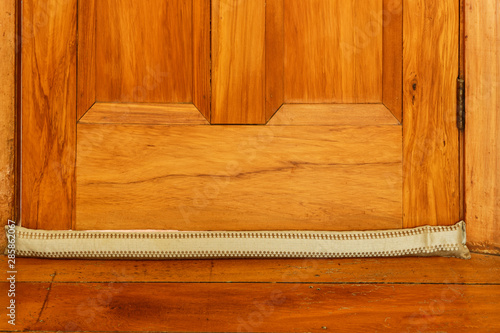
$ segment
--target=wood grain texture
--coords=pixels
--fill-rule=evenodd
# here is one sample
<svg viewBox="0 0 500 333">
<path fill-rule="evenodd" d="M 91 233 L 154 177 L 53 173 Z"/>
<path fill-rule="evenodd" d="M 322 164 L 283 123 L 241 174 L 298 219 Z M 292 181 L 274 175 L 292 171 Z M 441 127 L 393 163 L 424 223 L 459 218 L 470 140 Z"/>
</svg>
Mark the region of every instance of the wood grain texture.
<svg viewBox="0 0 500 333">
<path fill-rule="evenodd" d="M 382 74 L 383 70 L 383 20 L 382 18 L 383 8 L 381 0 L 353 0 L 353 13 L 352 11 L 354 29 L 352 47 L 351 51 L 354 63 L 354 103 L 377 103 L 383 100 L 383 78 Z M 345 51 L 349 50 L 349 46 L 340 44 L 343 49 L 342 56 L 346 56 Z M 343 5 L 347 2 L 343 0 L 340 0 Z M 348 73 L 343 73 L 344 76 L 348 76 Z"/>
<path fill-rule="evenodd" d="M 268 125 L 274 126 L 283 125 L 299 125 L 306 126 L 310 125 L 323 126 L 340 126 L 344 125 L 353 126 L 380 125 L 398 125 L 399 123 L 389 110 L 382 104 L 284 104 L 269 122 Z"/>
<path fill-rule="evenodd" d="M 16 330 L 41 332 L 72 331 L 108 332 L 113 331 L 227 331 L 309 331 L 322 331 L 331 327 L 340 332 L 366 331 L 366 327 L 394 332 L 411 331 L 495 332 L 499 329 L 496 305 L 500 300 L 498 272 L 500 268 L 498 256 L 474 255 L 470 261 L 445 258 L 348 259 L 326 260 L 223 260 L 137 261 L 48 260 L 20 258 L 18 264 L 24 268 L 18 272 L 16 299 L 19 304 Z M 7 283 L 1 283 L 0 292 L 7 294 Z M 4 321 L 0 329 L 11 330 Z M 6 264 L 6 257 L 0 257 L 0 264 Z"/>
<path fill-rule="evenodd" d="M 196 230 L 352 230 L 401 228 L 401 127 L 397 126 L 228 126 L 138 126 L 79 124 L 77 229 L 145 229 Z"/>
<path fill-rule="evenodd" d="M 213 0 L 212 5 L 212 107 L 211 124 L 265 124 L 265 52 L 266 4 L 264 0 Z"/>
<path fill-rule="evenodd" d="M 467 112 L 465 137 L 466 145 L 466 218 L 468 224 L 468 237 L 469 243 L 473 249 L 483 252 L 500 254 L 500 19 L 500 0 L 489 0 L 478 3 L 473 1 L 467 0 L 465 17 L 467 38 L 466 43 L 466 108 Z"/>
<path fill-rule="evenodd" d="M 383 102 L 399 121 L 402 122 L 403 104 L 402 98 L 403 92 L 403 4 L 403 0 L 383 0 L 383 92 Z"/>
<path fill-rule="evenodd" d="M 464 131 L 459 131 L 459 148 L 460 160 L 459 162 L 460 170 L 459 172 L 460 176 L 460 220 L 466 221 L 466 215 L 465 211 L 466 207 L 466 190 L 465 161 L 466 158 L 465 153 L 465 135 Z M 465 43 L 466 39 L 465 30 L 465 0 L 459 0 L 460 20 L 460 28 L 459 51 L 459 78 L 464 80 L 465 76 Z"/>
<path fill-rule="evenodd" d="M 373 284 L 368 285 L 350 284 L 294 284 L 172 283 L 157 283 L 153 285 L 144 283 L 53 283 L 46 292 L 46 302 L 38 296 L 46 285 L 27 283 L 20 285 L 22 291 L 16 299 L 24 306 L 16 328 L 45 331 L 137 331 L 254 332 L 323 332 L 329 329 L 338 332 L 358 332 L 372 329 L 387 332 L 418 331 L 441 331 L 445 329 L 452 332 L 496 331 L 500 329 L 497 304 L 500 300 L 500 288 L 496 285 L 415 285 Z M 3 320 L 0 329 L 6 329 L 8 324 Z M 1 290 L 5 293 L 6 283 L 1 283 Z M 27 293 L 32 290 L 36 292 L 34 297 Z"/>
<path fill-rule="evenodd" d="M 139 261 L 48 260 L 20 258 L 18 264 L 24 268 L 18 272 L 16 299 L 19 304 L 16 330 L 41 332 L 72 331 L 106 332 L 115 331 L 218 331 L 222 332 L 239 331 L 325 331 L 334 326 L 336 332 L 357 332 L 369 329 L 395 332 L 410 331 L 494 332 L 499 329 L 496 304 L 500 301 L 499 276 L 499 256 L 474 255 L 470 261 L 446 258 L 393 258 L 314 260 L 223 260 Z M 7 294 L 7 283 L 1 283 L 0 292 Z M 0 329 L 11 330 L 4 321 Z M 0 264 L 6 265 L 6 257 L 0 257 Z"/>
<path fill-rule="evenodd" d="M 413 227 L 423 225 L 452 225 L 459 220 L 460 205 L 459 182 L 459 136 L 456 124 L 456 82 L 458 75 L 458 43 L 459 21 L 458 1 L 452 0 L 436 1 L 416 0 L 405 0 L 404 5 L 404 130 L 404 183 L 403 187 L 404 227 Z"/>
<path fill-rule="evenodd" d="M 155 104 L 145 103 L 135 104 L 113 103 L 96 103 L 80 121 L 81 124 L 140 124 L 144 125 L 148 124 L 157 125 L 173 125 L 177 124 L 188 125 L 208 125 L 208 122 L 195 106 L 191 104 Z"/>
<path fill-rule="evenodd" d="M 284 102 L 284 13 L 284 0 L 266 0 L 266 7 L 265 48 L 265 91 L 266 89 L 265 120 L 268 121 L 274 115 Z"/>
<path fill-rule="evenodd" d="M 330 283 L 334 284 L 353 283 L 434 284 L 444 283 L 451 284 L 498 284 L 500 273 L 500 256 L 473 254 L 471 260 L 464 260 L 448 258 L 412 258 L 326 259 L 317 260 L 301 259 L 279 259 L 200 260 L 127 261 L 123 260 L 57 260 L 22 258 L 17 259 L 19 267 L 23 268 L 16 276 L 18 282 L 48 282 L 63 283 L 114 282 L 118 281 L 124 283 L 146 282 L 153 283 L 161 282 L 176 283 L 180 282 L 233 283 Z M 7 262 L 6 257 L 0 257 L 0 263 L 6 268 Z"/>
<path fill-rule="evenodd" d="M 15 326 L 8 324 L 6 319 L 7 309 L 4 313 L 5 318 L 0 323 L 0 330 L 9 332 L 24 331 L 24 332 L 29 331 L 29 325 L 35 322 L 42 309 L 44 300 L 45 300 L 48 293 L 48 288 L 50 288 L 50 283 L 38 283 L 34 284 L 16 284 L 16 324 Z M 1 281 L 0 286 L 0 292 L 4 295 L 8 295 L 9 283 Z M 8 300 L 7 296 L 3 296 L 4 302 L 8 307 L 6 300 Z M 21 301 L 23 305 L 20 306 Z"/>
<path fill-rule="evenodd" d="M 23 160 L 22 183 L 22 226 L 34 229 L 38 228 L 63 230 L 71 228 L 74 214 L 76 131 L 76 111 L 77 5 L 77 0 L 60 1 L 56 0 L 39 1 L 27 0 L 23 2 L 22 82 L 22 105 L 23 109 L 22 130 L 22 155 Z"/>
<path fill-rule="evenodd" d="M 193 103 L 204 116 L 208 120 L 210 120 L 211 110 L 211 7 L 210 0 L 193 0 L 193 77 Z"/>
<path fill-rule="evenodd" d="M 7 249 L 8 243 L 7 234 L 5 232 L 1 232 L 3 233 L 0 233 L 0 252 L 1 250 L 3 254 L 6 249 Z"/>
<path fill-rule="evenodd" d="M 382 0 L 358 0 L 354 1 L 334 0 L 290 0 L 285 2 L 285 103 L 378 103 L 382 101 L 382 35 L 383 37 Z"/>
<path fill-rule="evenodd" d="M 134 102 L 167 103 L 192 102 L 193 78 L 193 25 L 192 0 L 152 0 L 146 1 L 124 0 L 97 1 L 97 29 L 96 38 L 97 84 L 96 99 L 100 102 Z"/>
<path fill-rule="evenodd" d="M 92 106 L 96 100 L 96 21 L 97 17 L 96 8 L 96 0 L 78 1 L 78 68 L 77 89 L 78 93 L 77 98 L 77 120 L 81 119 L 84 115 Z"/>
<path fill-rule="evenodd" d="M 15 138 L 16 124 L 15 118 L 16 110 L 15 106 L 16 94 L 16 83 L 15 79 L 16 73 L 16 2 L 13 0 L 5 0 L 0 3 L 0 60 L 0 82 L 0 127 L 0 227 L 6 224 L 8 219 L 13 219 L 15 216 L 15 175 L 14 167 L 15 163 L 15 146 L 14 142 Z"/>
</svg>

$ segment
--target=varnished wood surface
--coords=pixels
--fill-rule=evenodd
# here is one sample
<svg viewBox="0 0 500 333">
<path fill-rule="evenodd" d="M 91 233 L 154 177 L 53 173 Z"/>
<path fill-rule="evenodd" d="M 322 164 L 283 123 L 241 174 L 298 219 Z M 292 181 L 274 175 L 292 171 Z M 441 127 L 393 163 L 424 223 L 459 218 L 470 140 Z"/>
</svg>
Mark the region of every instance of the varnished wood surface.
<svg viewBox="0 0 500 333">
<path fill-rule="evenodd" d="M 145 125 L 149 124 L 156 125 L 208 125 L 208 122 L 195 106 L 191 104 L 161 104 L 141 103 L 137 104 L 115 103 L 96 103 L 80 121 L 80 124 L 140 124 Z"/>
<path fill-rule="evenodd" d="M 355 1 L 331 0 L 291 0 L 285 2 L 285 103 L 378 103 L 382 101 L 382 49 L 383 43 L 382 0 L 359 0 Z"/>
<path fill-rule="evenodd" d="M 96 8 L 96 0 L 78 1 L 78 59 L 77 63 L 78 77 L 77 88 L 78 92 L 77 97 L 77 120 L 81 119 L 84 115 L 96 101 L 96 39 L 96 21 L 97 17 Z"/>
<path fill-rule="evenodd" d="M 383 102 L 399 121 L 402 122 L 402 107 L 403 103 L 402 99 L 403 79 L 403 0 L 383 0 L 383 73 Z"/>
<path fill-rule="evenodd" d="M 466 4 L 466 32 L 468 36 L 466 43 L 466 124 L 466 219 L 468 223 L 468 236 L 469 244 L 475 249 L 486 252 L 500 254 L 500 21 L 498 17 L 500 10 L 500 0 L 489 0 L 479 3 L 468 0 Z"/>
<path fill-rule="evenodd" d="M 10 219 L 14 218 L 15 214 L 15 177 L 14 173 L 15 153 L 16 146 L 14 145 L 16 127 L 15 118 L 16 111 L 15 106 L 16 96 L 15 92 L 16 82 L 15 78 L 16 74 L 16 54 L 15 50 L 16 36 L 16 2 L 13 0 L 5 0 L 0 2 L 0 83 L 0 176 L 0 225 L 2 226 Z"/>
<path fill-rule="evenodd" d="M 266 7 L 265 48 L 265 118 L 267 122 L 276 112 L 284 102 L 284 23 L 284 6 L 285 0 L 266 0 Z"/>
<path fill-rule="evenodd" d="M 193 103 L 204 116 L 208 120 L 210 120 L 211 110 L 211 7 L 211 0 L 193 0 L 193 19 L 192 17 L 193 30 Z"/>
<path fill-rule="evenodd" d="M 210 283 L 186 284 L 155 283 L 153 287 L 149 284 L 68 283 L 51 285 L 47 301 L 42 311 L 43 300 L 35 298 L 24 304 L 24 309 L 20 311 L 19 326 L 37 330 L 86 331 L 115 331 L 210 332 L 323 332 L 329 329 L 336 332 L 351 332 L 365 328 L 369 330 L 389 332 L 400 332 L 408 328 L 416 330 L 423 329 L 436 331 L 444 328 L 453 332 L 479 332 L 486 327 L 491 333 L 500 329 L 497 304 L 500 300 L 500 288 L 496 285 L 366 285 L 295 284 L 290 285 L 256 284 L 214 284 Z M 21 289 L 18 299 L 25 301 L 30 295 Z M 26 284 L 24 290 L 40 289 L 40 285 Z M 34 313 L 37 319 L 27 316 Z M 4 320 L 0 327 L 6 329 Z M 1 284 L 4 293 L 6 283 Z"/>
<path fill-rule="evenodd" d="M 397 120 L 383 104 L 284 104 L 268 123 L 267 126 L 286 126 L 290 125 L 299 126 L 355 126 L 400 125 Z M 96 103 L 79 122 L 83 124 L 138 124 L 149 125 L 195 124 L 199 125 L 208 124 L 198 111 L 196 107 L 191 104 L 162 104 L 140 103 L 136 104 L 120 103 Z"/>
<path fill-rule="evenodd" d="M 451 156 L 447 153 L 449 148 L 451 152 L 451 148 L 448 145 L 450 145 L 450 140 L 451 140 L 451 145 L 453 145 L 453 140 L 454 139 L 449 139 L 449 137 L 454 137 L 450 134 L 449 136 L 449 134 L 446 130 L 442 133 L 425 133 L 424 132 L 423 137 L 427 138 L 423 141 L 427 142 L 423 144 L 419 144 L 419 146 L 416 146 L 416 141 L 412 142 L 415 136 L 416 135 L 412 134 L 414 137 L 406 136 L 410 138 L 405 142 L 413 149 L 409 149 L 406 151 L 412 151 L 412 155 L 410 156 L 407 155 L 407 159 L 410 161 L 410 169 L 412 168 L 416 168 L 417 166 L 422 170 L 424 175 L 429 175 L 427 174 L 437 172 L 439 171 L 435 171 L 445 164 L 449 163 L 451 164 L 454 162 L 448 162 L 454 160 L 454 156 Z M 442 179 L 448 179 L 440 177 L 442 178 L 435 176 L 428 178 L 432 180 L 432 186 L 428 185 L 427 191 L 422 191 L 418 190 L 421 192 L 425 192 L 425 195 L 429 198 L 435 198 L 433 197 L 441 198 L 446 197 L 446 199 L 450 199 L 451 198 L 452 199 L 445 202 L 450 203 L 452 204 L 449 205 L 453 205 L 454 201 L 454 196 L 453 192 L 448 191 L 450 187 L 446 187 L 445 193 L 441 190 L 443 187 L 437 185 L 441 185 Z M 429 142 L 428 138 L 429 136 L 433 136 L 432 140 L 439 142 L 437 143 L 444 142 L 447 144 L 447 146 L 442 145 L 445 147 L 445 149 L 444 154 L 441 154 L 445 156 L 444 158 L 436 160 L 432 160 L 432 162 L 433 166 L 432 166 L 431 170 L 425 167 L 421 168 L 421 165 L 416 165 L 421 162 L 414 162 L 417 161 L 424 161 L 429 160 L 435 157 L 436 156 L 440 156 L 441 152 L 436 152 L 435 154 L 429 152 L 429 149 L 426 148 L 426 144 Z M 416 12 L 422 12 L 429 13 L 436 12 L 440 13 L 441 12 L 445 12 L 445 3 L 441 3 L 438 5 L 430 5 L 426 3 L 425 5 L 419 6 L 418 7 Z M 426 203 L 424 199 L 423 206 L 421 201 L 420 204 L 416 204 L 416 205 L 411 204 L 408 206 L 410 210 L 413 209 L 416 211 L 420 212 L 420 210 L 416 210 L 415 207 L 424 208 L 423 210 L 426 210 L 431 211 L 431 215 L 433 214 L 436 215 L 443 215 L 444 213 L 442 214 L 437 212 L 437 205 L 433 206 L 426 205 Z M 418 97 L 416 92 L 414 97 L 411 95 L 413 90 L 413 85 L 411 85 L 412 91 L 410 91 L 410 94 L 411 98 L 409 97 L 408 96 L 407 100 L 411 100 L 412 105 L 409 107 L 416 109 L 418 108 L 412 103 L 414 103 L 418 102 L 419 98 L 426 98 L 428 98 L 424 96 L 437 96 L 436 94 L 432 92 L 426 91 L 419 97 Z M 440 28 L 440 29 L 448 31 L 448 30 L 453 29 L 451 28 L 447 30 L 442 28 L 440 25 L 446 20 L 453 21 L 452 15 L 437 15 L 436 17 L 442 20 L 437 20 L 433 21 L 433 26 L 440 26 Z M 421 74 L 419 75 L 423 76 L 426 82 L 436 82 L 435 77 L 437 72 L 439 75 L 439 71 L 435 71 L 433 70 L 431 75 L 426 75 L 431 72 L 431 70 L 427 70 L 426 74 Z M 405 192 L 405 195 L 407 195 L 407 200 L 414 203 L 421 199 L 414 200 L 419 195 L 411 195 L 407 193 L 409 192 Z M 444 56 L 449 56 L 450 60 L 452 58 L 450 54 L 446 52 L 446 47 L 442 48 L 438 47 L 434 47 L 434 42 L 432 50 L 438 50 L 443 51 Z M 416 181 L 412 184 L 416 185 L 413 188 L 419 189 L 422 184 L 426 184 L 425 183 L 421 178 L 420 181 Z M 237 4 L 233 6 L 230 2 L 227 2 L 228 6 L 234 8 L 227 9 L 231 12 L 235 12 L 234 11 L 233 9 L 239 7 L 241 3 L 237 3 Z M 420 50 L 424 50 L 419 43 L 415 43 L 411 44 L 410 42 L 410 49 L 413 45 L 416 49 Z M 358 13 L 358 14 L 353 17 L 355 17 L 359 18 L 361 20 L 366 19 L 368 16 L 362 13 Z M 444 39 L 440 39 L 437 35 L 437 33 L 433 35 L 433 33 L 430 33 L 432 34 L 428 34 L 431 36 L 430 40 L 438 40 L 442 41 Z M 449 224 L 450 223 L 454 223 L 456 220 L 452 215 L 452 213 L 451 213 L 447 215 L 450 220 Z M 415 112 L 412 114 L 418 114 L 420 118 L 421 117 L 426 117 L 425 112 L 421 112 L 415 113 Z M 447 117 L 443 118 L 438 118 L 438 116 L 433 116 L 436 117 L 434 120 L 445 119 L 446 123 L 447 124 L 451 123 L 449 122 Z M 447 80 L 443 79 L 443 82 L 447 83 L 449 81 L 447 81 L 451 75 L 446 74 L 441 75 L 444 77 L 446 75 L 446 79 Z M 421 40 L 425 41 L 422 43 L 427 43 L 430 45 L 431 43 L 427 41 L 429 39 L 427 38 L 420 38 L 419 41 Z M 145 10 L 138 10 L 137 12 L 142 15 L 147 11 Z M 410 60 L 408 69 L 409 68 L 414 65 L 417 66 Z M 423 154 L 421 149 L 419 149 L 423 147 L 428 152 Z M 72 102 L 71 102 L 71 98 L 65 100 L 67 104 L 68 103 L 74 103 Z M 450 24 L 446 23 L 449 21 L 445 21 L 445 26 L 452 26 L 451 22 Z M 420 22 L 421 25 L 427 27 L 427 21 L 426 23 Z M 408 170 L 405 166 L 406 174 L 410 174 L 409 169 Z M 449 85 L 443 84 L 437 84 L 437 86 L 447 86 Z M 442 59 L 439 57 L 432 57 L 433 60 L 438 59 Z M 412 176 L 418 174 L 417 172 L 411 172 Z M 408 222 L 406 225 L 411 226 L 413 222 Z M 69 45 L 74 48 L 74 42 L 73 45 L 70 41 Z M 356 89 L 362 89 L 362 87 L 360 86 L 356 86 Z M 422 51 L 422 54 L 425 55 L 427 54 L 426 51 Z M 57 71 L 53 73 L 58 75 L 61 73 Z M 437 29 L 432 29 L 432 32 L 434 31 L 438 31 L 439 29 L 435 28 Z M 416 88 L 416 89 L 420 88 L 420 87 L 417 83 Z M 449 96 L 450 94 L 445 95 L 443 92 L 442 96 Z M 188 16 L 192 17 L 195 14 L 191 12 L 192 16 L 188 15 Z M 423 159 L 419 159 L 419 154 L 421 158 L 424 154 Z M 377 41 L 380 37 L 374 37 Z M 446 64 L 448 65 L 452 61 L 448 62 L 447 60 Z M 54 192 L 50 191 L 49 191 L 51 196 Z M 421 222 L 425 224 L 429 222 L 426 221 Z M 440 147 L 437 145 L 433 145 L 433 147 Z M 451 109 L 453 108 L 450 108 L 446 107 L 446 110 Z M 416 100 L 412 99 L 416 96 L 417 96 Z M 445 136 L 445 140 L 440 140 Z M 53 152 L 57 150 L 56 148 L 55 150 L 51 150 L 51 152 Z M 425 68 L 429 68 L 433 66 L 428 66 Z M 426 128 L 432 128 L 434 127 L 430 126 Z M 426 164 L 427 165 L 432 164 L 428 161 L 426 161 L 430 163 Z M 422 68 L 426 66 L 420 66 L 421 65 L 418 65 Z M 379 4 L 383 4 L 382 0 Z M 428 15 L 425 17 L 429 17 L 432 15 Z M 453 179 L 453 171 L 451 174 Z M 419 14 L 414 16 L 419 17 Z M 123 19 L 124 19 L 123 16 L 119 16 Z M 189 25 L 191 28 L 191 26 L 192 21 Z M 153 28 L 156 25 L 152 24 Z M 454 43 L 451 40 L 450 44 Z M 189 43 L 190 46 L 188 48 L 193 46 Z M 146 16 L 151 14 L 152 15 L 151 13 L 148 14 L 144 16 Z M 67 148 L 65 145 L 63 149 Z M 66 171 L 65 168 L 61 168 L 65 170 L 62 171 Z M 409 39 L 409 40 L 414 41 L 413 39 Z M 378 2 L 376 2 L 376 3 L 378 7 Z M 344 6 L 342 3 L 340 6 Z M 119 6 L 115 8 L 119 8 L 121 6 Z M 67 21 L 70 18 L 66 18 Z M 450 49 L 454 49 L 451 46 Z M 55 50 L 58 52 L 61 50 Z M 370 78 L 370 75 L 366 76 Z M 420 120 L 418 123 L 422 123 Z M 454 210 L 451 207 L 450 210 Z M 60 221 L 62 220 L 58 219 L 56 220 Z M 136 6 L 141 6 L 140 4 Z M 189 4 L 185 6 L 190 6 Z M 51 28 L 46 28 L 48 29 L 53 29 Z M 381 38 L 382 42 L 383 44 L 383 40 Z M 68 135 L 66 134 L 68 133 L 64 134 L 62 135 Z M 71 140 L 69 142 L 71 145 Z M 431 221 L 433 219 L 431 216 Z M 418 225 L 420 222 L 417 222 Z M 439 222 L 434 222 L 437 223 L 441 223 Z M 424 16 L 426 15 L 422 15 L 420 16 Z M 267 22 L 267 18 L 265 18 L 266 20 Z M 66 57 L 64 60 L 66 61 Z M 440 134 L 444 134 L 444 135 L 440 135 Z M 63 183 L 63 185 L 67 185 L 65 184 Z M 445 196 L 449 195 L 449 197 Z M 61 45 L 64 44 L 63 42 Z M 266 26 L 265 23 L 264 26 Z M 59 25 L 58 28 L 60 28 Z M 73 26 L 70 27 L 73 28 Z M 59 154 L 59 152 L 56 153 Z M 344 5 L 347 6 L 349 5 Z M 444 31 L 443 34 L 445 33 Z M 63 36 L 64 38 L 64 33 Z M 147 37 L 146 40 L 148 39 Z M 438 45 L 439 47 L 439 42 Z M 410 72 L 412 71 L 407 71 Z M 420 80 L 419 83 L 421 82 Z M 445 109 L 444 107 L 443 110 Z M 418 132 L 421 133 L 423 132 Z M 419 135 L 421 134 L 416 134 Z M 435 166 L 437 165 L 438 167 Z"/>
<path fill-rule="evenodd" d="M 152 0 L 146 1 L 124 0 L 96 1 L 97 22 L 96 27 L 96 59 L 97 65 L 96 80 L 97 84 L 96 97 L 97 102 L 132 102 L 165 103 L 193 102 L 193 23 L 192 0 Z"/>
<path fill-rule="evenodd" d="M 70 229 L 74 218 L 76 133 L 76 72 L 77 0 L 62 1 L 52 0 L 43 1 L 27 0 L 23 2 L 22 87 L 22 105 L 23 109 L 22 124 L 22 155 L 23 162 L 22 185 L 22 222 L 24 227 L 36 229 L 43 226 L 44 229 Z"/>
<path fill-rule="evenodd" d="M 264 332 L 351 332 L 372 331 L 395 332 L 431 331 L 440 332 L 495 332 L 499 330 L 497 304 L 500 300 L 500 282 L 498 278 L 499 257 L 475 255 L 471 261 L 439 258 L 359 259 L 331 260 L 238 260 L 174 261 L 68 261 L 19 259 L 19 266 L 24 268 L 17 285 L 16 301 L 23 305 L 17 308 L 17 330 L 29 332 L 83 331 L 94 332 L 144 332 L 148 331 L 177 332 L 230 332 L 241 331 Z M 0 329 L 7 331 L 13 329 L 3 320 Z M 0 292 L 6 293 L 8 285 L 0 282 Z M 29 273 L 33 275 L 32 282 L 24 282 Z M 5 256 L 0 261 L 5 263 Z"/>
<path fill-rule="evenodd" d="M 399 122 L 383 104 L 284 104 L 267 124 L 272 126 L 283 125 L 296 125 L 301 126 L 314 125 L 319 126 L 346 125 L 355 126 L 378 125 L 399 125 Z"/>
<path fill-rule="evenodd" d="M 421 225 L 452 225 L 460 219 L 459 152 L 459 136 L 456 124 L 456 82 L 458 75 L 458 62 L 459 2 L 454 0 L 435 1 L 417 0 L 404 0 L 404 25 L 411 28 L 405 29 L 404 36 L 404 159 L 403 164 L 404 179 L 403 192 L 404 218 L 403 227 L 413 227 Z"/>
<path fill-rule="evenodd" d="M 344 230 L 389 229 L 401 227 L 401 127 L 392 125 L 320 126 L 300 126 L 296 121 L 293 126 L 176 126 L 79 124 L 77 224 L 77 229 L 163 229 L 186 230 Z"/>
<path fill-rule="evenodd" d="M 265 124 L 265 52 L 266 4 L 264 0 L 212 0 L 212 105 L 211 124 Z"/>
<path fill-rule="evenodd" d="M 441 283 L 458 284 L 498 284 L 500 273 L 500 256 L 473 254 L 471 261 L 451 258 L 418 258 L 326 259 L 322 260 L 300 259 L 280 259 L 258 260 L 254 259 L 232 260 L 173 260 L 155 261 L 89 260 L 58 260 L 23 258 L 16 259 L 20 269 L 17 275 L 18 282 L 46 282 L 67 283 L 108 282 L 119 281 L 123 283 L 148 282 L 152 283 L 163 282 L 175 283 L 179 282 L 244 283 L 284 283 L 288 282 L 321 283 L 381 283 L 404 284 L 437 284 Z M 0 257 L 0 264 L 6 265 L 6 257 Z"/>
<path fill-rule="evenodd" d="M 35 284 L 17 284 L 16 293 L 16 319 L 17 317 L 16 326 L 8 324 L 6 320 L 0 321 L 0 331 L 9 332 L 29 331 L 31 324 L 35 322 L 42 308 L 42 305 L 47 295 L 48 289 L 50 287 L 50 283 L 37 283 Z M 5 281 L 0 284 L 0 291 L 4 296 L 8 294 L 9 286 Z M 3 311 L 3 315 L 7 318 L 6 311 Z M 9 299 L 5 296 L 2 298 L 6 300 Z M 18 306 L 22 302 L 24 306 Z"/>
</svg>

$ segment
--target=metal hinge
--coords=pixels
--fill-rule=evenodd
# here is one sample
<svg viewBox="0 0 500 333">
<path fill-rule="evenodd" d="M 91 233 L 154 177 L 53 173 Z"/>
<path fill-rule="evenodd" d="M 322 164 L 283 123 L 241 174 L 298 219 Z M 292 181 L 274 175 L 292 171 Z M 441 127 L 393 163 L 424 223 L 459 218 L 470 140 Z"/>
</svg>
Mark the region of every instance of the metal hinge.
<svg viewBox="0 0 500 333">
<path fill-rule="evenodd" d="M 465 128 L 465 80 L 459 77 L 457 81 L 457 126 L 460 131 L 463 131 Z"/>
</svg>

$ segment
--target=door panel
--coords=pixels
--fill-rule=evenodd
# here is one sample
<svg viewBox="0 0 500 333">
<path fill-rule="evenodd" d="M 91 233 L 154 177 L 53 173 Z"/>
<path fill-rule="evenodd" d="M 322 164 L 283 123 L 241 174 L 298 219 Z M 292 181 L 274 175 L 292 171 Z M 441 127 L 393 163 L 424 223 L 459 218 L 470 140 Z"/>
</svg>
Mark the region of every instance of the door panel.
<svg viewBox="0 0 500 333">
<path fill-rule="evenodd" d="M 102 0 L 96 2 L 96 75 L 97 79 L 96 100 L 100 102 L 115 102 L 192 103 L 193 73 L 193 48 L 192 37 L 193 31 L 192 0 L 178 0 L 174 1 L 156 0 L 139 1 L 133 0 Z"/>
<path fill-rule="evenodd" d="M 213 93 L 211 123 L 216 124 L 262 124 L 266 123 L 264 106 L 265 72 L 265 42 L 266 0 L 212 0 L 212 7 L 212 53 L 213 65 L 212 69 L 213 83 Z"/>
<path fill-rule="evenodd" d="M 385 107 L 378 108 L 380 117 L 370 119 L 373 108 L 344 105 L 336 106 L 317 105 L 315 115 L 320 124 L 308 124 L 300 119 L 305 107 L 293 107 L 285 112 L 288 118 L 281 117 L 280 125 L 260 126 L 210 126 L 207 122 L 186 124 L 167 118 L 163 120 L 156 118 L 142 123 L 147 114 L 137 117 L 141 122 L 123 121 L 120 111 L 115 112 L 116 118 L 108 111 L 104 123 L 96 116 L 92 119 L 84 117 L 78 126 L 78 174 L 77 229 L 258 230 L 343 230 L 400 228 L 402 216 L 402 188 L 401 126 Z M 343 123 L 327 125 L 325 119 L 342 119 Z M 196 109 L 184 110 L 188 114 L 197 114 Z M 143 109 L 134 109 L 134 113 L 141 113 Z M 91 110 L 89 117 L 97 112 Z"/>
<path fill-rule="evenodd" d="M 382 35 L 383 23 L 382 0 L 356 0 L 352 1 L 338 0 L 290 0 L 285 2 L 285 103 L 382 103 Z"/>
</svg>

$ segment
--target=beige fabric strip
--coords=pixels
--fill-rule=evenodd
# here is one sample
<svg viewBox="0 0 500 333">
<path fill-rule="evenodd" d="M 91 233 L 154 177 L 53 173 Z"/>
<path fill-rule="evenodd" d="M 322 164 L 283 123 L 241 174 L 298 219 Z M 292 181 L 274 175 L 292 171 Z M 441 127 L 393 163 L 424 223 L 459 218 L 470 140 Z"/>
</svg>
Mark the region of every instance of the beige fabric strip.
<svg viewBox="0 0 500 333">
<path fill-rule="evenodd" d="M 470 253 L 466 246 L 465 222 L 460 222 L 453 226 L 425 226 L 412 229 L 369 231 L 335 232 L 331 231 L 251 231 L 245 232 L 223 231 L 190 232 L 170 231 L 128 231 L 124 232 L 104 231 L 56 231 L 34 230 L 18 227 L 13 230 L 6 229 L 10 244 L 15 244 L 17 257 L 101 259 L 202 259 L 225 258 L 329 258 L 374 257 L 429 256 L 442 256 L 469 259 Z"/>
</svg>

